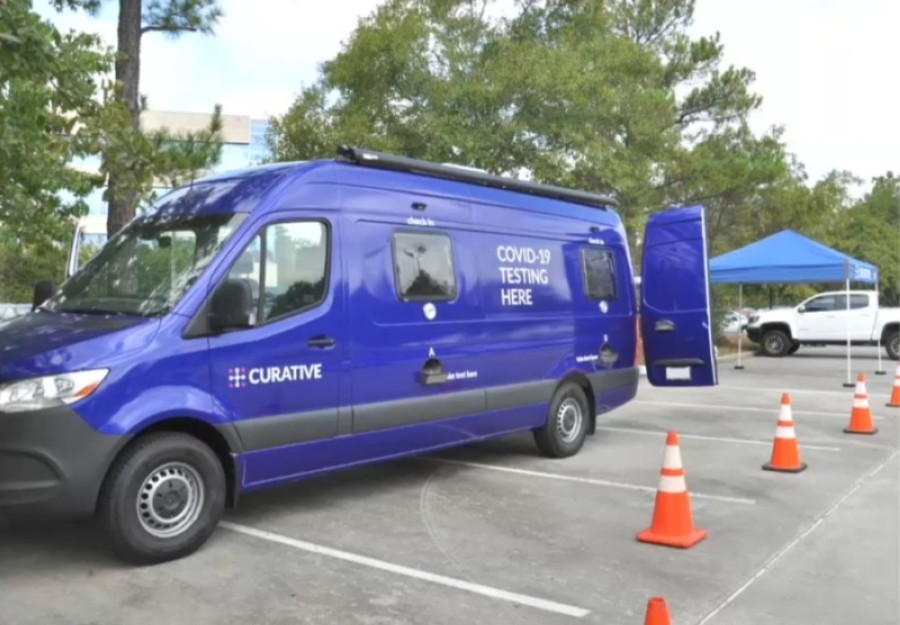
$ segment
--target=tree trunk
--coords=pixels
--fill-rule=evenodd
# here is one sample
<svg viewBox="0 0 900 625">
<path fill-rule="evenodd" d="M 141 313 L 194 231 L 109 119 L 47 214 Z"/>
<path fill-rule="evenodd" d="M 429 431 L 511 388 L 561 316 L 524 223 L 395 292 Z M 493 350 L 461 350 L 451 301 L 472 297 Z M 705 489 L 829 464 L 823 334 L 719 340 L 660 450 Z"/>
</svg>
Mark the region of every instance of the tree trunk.
<svg viewBox="0 0 900 625">
<path fill-rule="evenodd" d="M 142 0 L 119 0 L 117 55 L 115 65 L 115 79 L 123 87 L 121 96 L 124 100 L 131 118 L 132 127 L 135 132 L 140 132 L 140 59 L 142 16 Z M 128 183 L 129 172 L 120 170 L 114 164 L 109 171 L 109 191 L 107 228 L 108 236 L 112 237 L 118 231 L 134 216 L 137 199 L 132 185 Z"/>
</svg>

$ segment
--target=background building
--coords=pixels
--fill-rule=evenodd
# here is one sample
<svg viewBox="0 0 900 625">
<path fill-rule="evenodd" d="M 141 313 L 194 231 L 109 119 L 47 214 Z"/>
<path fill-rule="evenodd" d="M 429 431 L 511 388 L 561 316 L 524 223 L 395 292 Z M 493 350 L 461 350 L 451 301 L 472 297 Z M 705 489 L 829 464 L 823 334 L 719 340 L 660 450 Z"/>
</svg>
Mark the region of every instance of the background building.
<svg viewBox="0 0 900 625">
<path fill-rule="evenodd" d="M 257 119 L 244 115 L 230 115 L 222 114 L 222 136 L 223 144 L 219 162 L 205 173 L 214 173 L 247 167 L 261 163 L 269 157 L 270 151 L 266 142 L 266 136 L 270 123 L 265 119 Z M 146 131 L 166 129 L 175 134 L 202 130 L 208 127 L 211 121 L 211 114 L 173 111 L 154 111 L 150 110 L 143 113 L 141 119 L 142 128 Z M 103 217 L 107 216 L 107 204 L 103 197 L 104 189 L 98 189 L 87 198 L 90 216 Z M 73 164 L 76 168 L 95 172 L 99 170 L 101 160 L 99 155 L 86 159 L 82 159 Z M 158 187 L 161 191 L 166 188 Z"/>
</svg>

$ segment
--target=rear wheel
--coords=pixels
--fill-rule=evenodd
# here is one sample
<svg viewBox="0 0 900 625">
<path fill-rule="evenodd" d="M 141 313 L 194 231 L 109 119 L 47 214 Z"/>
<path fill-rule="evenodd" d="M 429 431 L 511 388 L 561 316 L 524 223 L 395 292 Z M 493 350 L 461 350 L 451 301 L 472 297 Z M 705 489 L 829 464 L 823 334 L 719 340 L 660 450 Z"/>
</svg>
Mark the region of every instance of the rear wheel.
<svg viewBox="0 0 900 625">
<path fill-rule="evenodd" d="M 577 453 L 583 445 L 587 432 L 590 417 L 588 400 L 583 389 L 575 383 L 567 382 L 558 388 L 551 402 L 546 424 L 534 433 L 536 444 L 543 454 L 552 457 L 559 458 L 571 456 Z"/>
<path fill-rule="evenodd" d="M 894 331 L 887 336 L 885 347 L 889 358 L 895 360 L 900 360 L 900 332 Z"/>
<path fill-rule="evenodd" d="M 781 357 L 788 353 L 791 345 L 791 342 L 786 333 L 780 330 L 768 330 L 763 334 L 762 341 L 762 351 L 766 356 L 775 357 Z"/>
<path fill-rule="evenodd" d="M 211 449 L 194 437 L 180 433 L 160 432 L 139 439 L 119 457 L 112 467 L 102 490 L 98 507 L 99 521 L 110 537 L 114 551 L 122 559 L 140 564 L 150 564 L 173 560 L 189 555 L 201 546 L 213 532 L 224 511 L 226 481 L 222 465 Z"/>
</svg>

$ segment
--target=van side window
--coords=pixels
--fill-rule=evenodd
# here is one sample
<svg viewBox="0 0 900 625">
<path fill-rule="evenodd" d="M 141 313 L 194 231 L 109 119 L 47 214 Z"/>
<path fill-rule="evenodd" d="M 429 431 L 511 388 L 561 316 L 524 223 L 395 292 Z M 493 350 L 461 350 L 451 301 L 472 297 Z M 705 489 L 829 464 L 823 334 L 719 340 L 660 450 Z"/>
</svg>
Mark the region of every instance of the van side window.
<svg viewBox="0 0 900 625">
<path fill-rule="evenodd" d="M 615 299 L 617 294 L 613 251 L 594 248 L 584 248 L 582 251 L 585 293 L 588 298 L 598 300 L 606 300 Z"/>
<path fill-rule="evenodd" d="M 256 312 L 255 325 L 261 325 L 269 321 L 311 308 L 322 302 L 326 296 L 328 283 L 328 253 L 329 245 L 328 228 L 321 222 L 315 221 L 275 223 L 257 235 L 231 268 L 228 279 L 242 279 L 249 282 Z"/>
<path fill-rule="evenodd" d="M 455 268 L 450 237 L 445 234 L 402 232 L 395 232 L 393 236 L 393 251 L 397 292 L 401 300 L 408 301 L 422 300 L 441 301 L 453 300 L 456 296 L 457 288 Z"/>
</svg>

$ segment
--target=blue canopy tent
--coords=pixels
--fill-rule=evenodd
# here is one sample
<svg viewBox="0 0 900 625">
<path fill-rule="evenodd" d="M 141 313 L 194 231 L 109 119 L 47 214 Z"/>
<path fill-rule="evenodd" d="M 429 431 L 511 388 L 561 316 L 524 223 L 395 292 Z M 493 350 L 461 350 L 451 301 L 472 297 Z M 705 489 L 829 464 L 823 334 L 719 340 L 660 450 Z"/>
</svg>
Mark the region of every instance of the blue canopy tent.
<svg viewBox="0 0 900 625">
<path fill-rule="evenodd" d="M 844 282 L 848 294 L 847 305 L 849 310 L 849 291 L 851 282 L 878 284 L 878 271 L 877 267 L 849 256 L 795 231 L 788 229 L 743 247 L 713 258 L 710 262 L 711 283 L 727 283 L 740 285 L 739 292 L 740 304 L 742 308 L 742 284 L 800 283 Z M 851 385 L 850 337 L 848 325 L 847 344 L 847 385 Z M 743 368 L 740 360 L 741 354 L 739 341 L 739 363 L 736 368 Z M 880 354 L 879 350 L 879 372 L 881 371 Z"/>
</svg>

